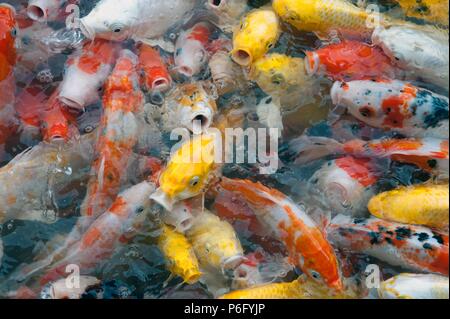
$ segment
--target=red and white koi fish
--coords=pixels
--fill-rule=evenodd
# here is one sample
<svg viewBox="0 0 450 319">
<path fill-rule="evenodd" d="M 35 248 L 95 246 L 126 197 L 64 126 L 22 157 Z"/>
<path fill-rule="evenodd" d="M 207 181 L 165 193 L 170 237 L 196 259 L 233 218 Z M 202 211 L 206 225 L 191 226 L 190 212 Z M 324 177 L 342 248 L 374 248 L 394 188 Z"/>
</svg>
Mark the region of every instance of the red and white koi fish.
<svg viewBox="0 0 450 319">
<path fill-rule="evenodd" d="M 148 45 L 144 44 L 140 44 L 139 51 L 139 68 L 141 72 L 141 84 L 143 88 L 147 91 L 155 91 L 164 92 L 170 89 L 172 83 L 172 79 L 170 75 L 166 65 L 160 54 L 159 50 Z"/>
<path fill-rule="evenodd" d="M 175 48 L 175 69 L 181 74 L 190 77 L 197 75 L 205 66 L 209 59 L 209 54 L 207 50 L 208 43 L 209 43 L 212 30 L 211 26 L 208 23 L 202 22 L 196 24 L 190 29 L 184 32 L 182 32 L 177 40 Z"/>
<path fill-rule="evenodd" d="M 82 205 L 81 215 L 96 218 L 110 206 L 118 194 L 126 173 L 126 169 L 134 146 L 138 139 L 138 128 L 135 113 L 141 111 L 144 101 L 144 97 L 139 85 L 139 80 L 136 69 L 138 62 L 137 56 L 128 50 L 122 50 L 114 70 L 105 85 L 105 92 L 103 100 L 104 113 L 102 118 L 100 130 L 101 134 L 97 144 L 98 159 L 93 164 L 91 180 L 88 185 L 87 196 Z"/>
<path fill-rule="evenodd" d="M 400 71 L 393 66 L 389 57 L 384 54 L 382 49 L 359 41 L 343 41 L 343 42 L 326 46 L 315 51 L 307 51 L 305 62 L 306 70 L 309 75 L 325 75 L 336 81 L 346 81 L 375 78 L 385 78 L 387 79 L 399 77 Z"/>
<path fill-rule="evenodd" d="M 348 216 L 339 215 L 333 219 L 328 227 L 328 238 L 338 247 L 356 253 L 363 253 L 375 257 L 392 265 L 421 272 L 429 272 L 442 274 L 448 276 L 449 258 L 448 234 L 441 233 L 422 226 L 416 226 L 390 222 L 375 218 L 364 219 L 352 218 Z"/>
<path fill-rule="evenodd" d="M 68 140 L 74 132 L 75 127 L 70 126 L 69 120 L 62 107 L 62 103 L 58 99 L 58 91 L 55 91 L 51 97 L 50 97 L 40 115 L 41 123 L 41 133 L 45 141 L 50 142 L 56 140 Z"/>
<path fill-rule="evenodd" d="M 78 282 L 79 284 L 72 287 L 68 286 L 65 278 L 49 284 L 41 291 L 40 295 L 40 299 L 80 299 L 85 292 L 92 287 L 99 286 L 101 282 L 97 278 L 89 276 L 80 276 Z"/>
<path fill-rule="evenodd" d="M 426 137 L 449 138 L 449 102 L 448 98 L 425 89 L 416 87 L 409 83 L 396 80 L 363 80 L 344 83 L 336 81 L 331 91 L 331 95 L 334 104 L 345 107 L 351 115 L 373 127 L 396 131 L 408 137 Z"/>
<path fill-rule="evenodd" d="M 72 264 L 79 265 L 81 274 L 89 274 L 97 265 L 111 256 L 115 250 L 121 239 L 129 230 L 139 216 L 146 214 L 151 207 L 151 201 L 149 198 L 155 189 L 155 184 L 145 181 L 126 190 L 118 196 L 112 206 L 91 224 L 80 240 L 72 244 L 68 249 L 63 259 L 50 266 L 50 269 L 41 279 L 39 284 L 44 285 L 51 281 L 66 277 L 66 266 Z"/>
<path fill-rule="evenodd" d="M 95 102 L 100 99 L 99 95 L 99 91 L 110 74 L 116 60 L 118 45 L 104 40 L 97 40 L 93 42 L 87 42 L 83 47 L 82 51 L 68 59 L 66 67 L 67 69 L 63 81 L 60 86 L 60 90 L 59 99 L 66 105 L 77 113 L 82 112 L 86 106 Z"/>
<path fill-rule="evenodd" d="M 428 138 L 420 139 L 410 138 L 406 139 L 388 138 L 370 141 L 356 140 L 352 140 L 344 143 L 340 143 L 332 139 L 320 137 L 314 137 L 302 136 L 302 137 L 292 140 L 290 144 L 292 152 L 299 154 L 295 162 L 298 164 L 304 164 L 317 159 L 332 155 L 352 155 L 357 157 L 372 158 L 389 158 L 394 161 L 416 165 L 422 169 L 440 175 L 448 176 L 449 168 L 449 143 L 447 139 Z"/>
<path fill-rule="evenodd" d="M 346 156 L 326 163 L 312 176 L 308 183 L 309 187 L 312 191 L 317 192 L 326 202 L 332 210 L 338 213 L 347 214 L 355 217 L 363 215 L 367 212 L 367 205 L 371 197 L 375 195 L 373 187 L 379 179 L 380 175 L 375 163 L 369 159 Z"/>
<path fill-rule="evenodd" d="M 257 215 L 258 219 L 269 228 L 270 228 L 277 238 L 283 242 L 286 246 L 292 262 L 313 279 L 330 287 L 337 290 L 343 289 L 338 262 L 333 249 L 325 237 L 323 233 L 309 216 L 287 196 L 276 190 L 268 188 L 259 183 L 254 183 L 248 180 L 242 180 L 223 178 L 219 186 L 223 189 L 241 194 L 248 202 Z"/>
</svg>

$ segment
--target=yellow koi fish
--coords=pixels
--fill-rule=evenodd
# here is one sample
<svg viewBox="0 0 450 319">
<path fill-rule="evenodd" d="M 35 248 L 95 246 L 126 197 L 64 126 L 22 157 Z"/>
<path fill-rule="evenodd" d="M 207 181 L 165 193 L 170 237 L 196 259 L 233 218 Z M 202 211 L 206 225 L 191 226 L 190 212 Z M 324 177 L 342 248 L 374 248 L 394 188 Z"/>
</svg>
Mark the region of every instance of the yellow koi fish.
<svg viewBox="0 0 450 319">
<path fill-rule="evenodd" d="M 186 234 L 193 246 L 201 267 L 208 270 L 226 272 L 224 271 L 233 270 L 244 260 L 244 252 L 236 233 L 233 228 L 228 222 L 220 220 L 220 218 L 209 212 L 205 211 L 196 218 L 192 227 L 188 230 Z"/>
<path fill-rule="evenodd" d="M 181 277 L 187 284 L 193 284 L 197 282 L 201 276 L 198 262 L 192 246 L 184 235 L 175 231 L 171 226 L 163 225 L 161 234 L 158 241 L 158 246 L 166 258 L 167 269 L 173 274 Z"/>
<path fill-rule="evenodd" d="M 249 66 L 254 61 L 260 58 L 272 48 L 276 43 L 280 34 L 280 26 L 278 16 L 270 9 L 265 8 L 263 9 L 254 10 L 244 17 L 239 28 L 235 30 L 233 37 L 233 49 L 231 52 L 232 59 L 241 66 Z"/>
<path fill-rule="evenodd" d="M 415 185 L 417 186 L 404 187 L 394 190 L 382 193 L 372 198 L 369 203 L 368 207 L 371 214 L 379 218 L 402 223 L 422 225 L 443 229 L 448 228 L 449 222 L 449 185 Z"/>
</svg>

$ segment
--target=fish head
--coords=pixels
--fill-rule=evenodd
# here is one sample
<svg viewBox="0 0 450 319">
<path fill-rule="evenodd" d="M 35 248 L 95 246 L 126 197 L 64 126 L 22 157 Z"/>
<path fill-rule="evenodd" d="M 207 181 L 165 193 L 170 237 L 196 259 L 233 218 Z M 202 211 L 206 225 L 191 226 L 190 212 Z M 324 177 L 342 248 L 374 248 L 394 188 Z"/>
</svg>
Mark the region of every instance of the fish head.
<svg viewBox="0 0 450 319">
<path fill-rule="evenodd" d="M 61 1 L 55 0 L 30 0 L 26 11 L 28 16 L 32 21 L 45 22 L 51 20 L 53 20 L 58 17 L 58 12 L 59 14 L 62 5 Z"/>
<path fill-rule="evenodd" d="M 202 84 L 188 84 L 181 87 L 179 94 L 177 97 L 177 102 L 180 111 L 179 115 L 181 124 L 193 132 L 197 133 L 204 132 L 210 127 L 213 121 L 213 118 L 217 111 L 217 106 L 215 101 L 207 93 Z"/>
<path fill-rule="evenodd" d="M 310 187 L 322 195 L 327 204 L 334 211 L 343 214 L 350 214 L 354 216 L 365 213 L 365 205 L 367 204 L 368 198 L 372 192 L 370 188 L 377 182 L 378 178 L 374 168 L 373 168 L 369 159 L 359 159 L 348 156 L 340 158 L 336 160 L 327 162 L 324 166 L 315 173 L 309 181 Z"/>
<path fill-rule="evenodd" d="M 121 0 L 103 0 L 85 17 L 80 19 L 80 27 L 83 34 L 90 39 L 100 38 L 108 40 L 118 41 L 122 41 L 132 36 L 133 32 L 133 26 L 139 22 L 137 17 L 138 17 L 139 5 L 131 5 Z"/>
<path fill-rule="evenodd" d="M 383 98 L 386 98 L 386 95 L 390 89 L 389 87 L 389 83 L 385 83 L 376 81 L 352 81 L 350 82 L 335 82 L 331 90 L 331 97 L 334 105 L 342 107 L 346 109 L 346 111 L 360 121 L 374 127 L 383 127 L 383 123 L 385 119 L 386 114 L 382 107 Z"/>
<path fill-rule="evenodd" d="M 139 47 L 139 63 L 141 79 L 143 86 L 147 91 L 158 92 L 166 92 L 171 86 L 172 80 L 164 61 L 162 58 L 158 49 L 152 47 L 148 45 L 142 43 Z"/>
<path fill-rule="evenodd" d="M 194 197 L 202 193 L 208 184 L 214 167 L 214 137 L 207 135 L 197 135 L 191 140 L 187 142 L 178 150 L 173 155 L 165 170 L 162 173 L 159 180 L 160 188 L 150 197 L 169 211 L 173 209 L 174 204 L 180 201 Z"/>
<path fill-rule="evenodd" d="M 7 4 L 2 3 L 0 6 L 0 67 L 0 80 L 4 80 L 9 74 L 9 72 L 4 72 L 9 69 L 8 65 L 14 65 L 16 59 L 15 40 L 17 36 L 17 23 L 15 17 L 16 12 L 14 8 Z"/>
<path fill-rule="evenodd" d="M 175 71 L 189 78 L 199 73 L 205 65 L 208 59 L 208 54 L 205 48 L 201 43 L 197 41 L 187 40 L 184 44 L 177 47 L 175 54 Z"/>
<path fill-rule="evenodd" d="M 129 212 L 136 215 L 136 216 L 141 215 L 146 212 L 151 208 L 151 202 L 149 199 L 150 195 L 154 192 L 156 188 L 154 183 L 147 181 L 136 185 L 125 191 L 121 194 L 119 196 L 126 204 Z M 115 202 L 121 202 L 120 201 Z"/>
<path fill-rule="evenodd" d="M 260 58 L 275 45 L 279 35 L 279 21 L 277 15 L 272 10 L 266 9 L 260 9 L 249 13 L 246 17 L 243 18 L 242 22 L 234 34 L 233 39 L 233 49 L 230 53 L 233 60 L 238 64 L 242 66 L 250 66 L 252 62 Z M 263 34 L 267 40 L 265 41 L 260 41 Z"/>
</svg>

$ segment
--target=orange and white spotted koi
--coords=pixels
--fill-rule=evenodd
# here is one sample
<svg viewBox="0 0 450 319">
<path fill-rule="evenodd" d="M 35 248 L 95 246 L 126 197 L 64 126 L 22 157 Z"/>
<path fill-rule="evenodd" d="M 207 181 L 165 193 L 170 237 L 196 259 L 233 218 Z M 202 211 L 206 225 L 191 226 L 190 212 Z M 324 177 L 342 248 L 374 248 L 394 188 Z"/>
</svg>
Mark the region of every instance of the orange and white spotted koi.
<svg viewBox="0 0 450 319">
<path fill-rule="evenodd" d="M 449 138 L 449 101 L 447 97 L 436 94 L 428 90 L 414 86 L 409 83 L 396 80 L 363 80 L 347 82 L 336 82 L 331 91 L 331 95 L 334 104 L 346 108 L 348 112 L 359 120 L 373 127 L 395 131 L 408 137 L 424 137 Z"/>
</svg>

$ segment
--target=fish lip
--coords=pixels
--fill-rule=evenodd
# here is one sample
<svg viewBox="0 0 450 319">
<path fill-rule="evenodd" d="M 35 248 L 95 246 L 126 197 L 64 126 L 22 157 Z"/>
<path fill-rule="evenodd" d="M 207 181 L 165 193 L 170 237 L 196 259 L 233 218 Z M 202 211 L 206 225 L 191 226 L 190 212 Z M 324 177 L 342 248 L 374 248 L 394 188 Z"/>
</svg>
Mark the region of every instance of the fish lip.
<svg viewBox="0 0 450 319">
<path fill-rule="evenodd" d="M 192 68 L 188 66 L 184 65 L 180 66 L 177 67 L 173 69 L 182 75 L 183 75 L 189 78 L 193 76 L 194 74 L 194 72 Z"/>
<path fill-rule="evenodd" d="M 79 25 L 80 29 L 84 36 L 90 40 L 94 40 L 95 38 L 95 31 L 90 27 L 89 26 L 86 21 L 86 18 L 83 18 L 79 20 Z"/>
<path fill-rule="evenodd" d="M 7 3 L 0 3 L 0 7 L 4 7 L 10 9 L 13 14 L 16 15 L 17 13 L 16 9 L 11 5 Z"/>
<path fill-rule="evenodd" d="M 83 101 L 79 101 L 76 97 L 64 95 L 60 95 L 58 99 L 60 99 L 58 100 L 69 108 L 74 110 L 78 112 L 84 112 L 84 110 Z"/>
<path fill-rule="evenodd" d="M 192 113 L 190 121 L 192 126 L 192 130 L 194 133 L 198 133 L 205 132 L 210 126 L 212 122 L 212 112 L 208 109 L 204 110 L 198 111 Z M 201 132 L 196 132 L 198 131 L 198 127 L 195 123 L 200 120 L 201 126 L 200 125 Z"/>
<path fill-rule="evenodd" d="M 315 52 L 307 52 L 306 56 L 307 56 L 305 67 L 306 73 L 311 76 L 317 74 L 319 67 L 320 62 L 319 55 Z"/>
<path fill-rule="evenodd" d="M 249 66 L 251 64 L 252 60 L 253 59 L 251 54 L 248 49 L 244 48 L 236 48 L 231 52 L 231 56 L 233 60 L 234 61 L 238 64 L 245 67 Z"/>
<path fill-rule="evenodd" d="M 158 188 L 151 196 L 150 194 L 150 199 L 154 200 L 155 202 L 164 207 L 167 211 L 171 212 L 176 202 L 176 200 L 167 195 L 161 188 Z"/>
<path fill-rule="evenodd" d="M 237 267 L 241 265 L 246 259 L 246 257 L 242 255 L 238 255 L 225 259 L 222 263 L 222 272 L 225 274 L 227 271 L 232 270 L 234 271 Z"/>
<path fill-rule="evenodd" d="M 330 96 L 334 105 L 339 105 L 340 101 L 340 96 L 339 91 L 341 87 L 344 82 L 336 81 L 333 85 L 330 92 Z"/>
<path fill-rule="evenodd" d="M 151 84 L 151 89 L 154 90 L 158 91 L 163 92 L 167 91 L 170 87 L 171 85 L 169 80 L 163 77 L 159 77 L 161 78 L 156 78 Z"/>
<path fill-rule="evenodd" d="M 380 40 L 380 36 L 381 32 L 385 29 L 383 27 L 377 26 L 373 31 L 371 38 L 373 44 L 377 45 L 381 42 Z"/>
<path fill-rule="evenodd" d="M 31 20 L 39 22 L 43 22 L 47 21 L 48 17 L 46 10 L 37 4 L 29 4 L 26 10 L 27 14 L 27 15 Z"/>
</svg>

